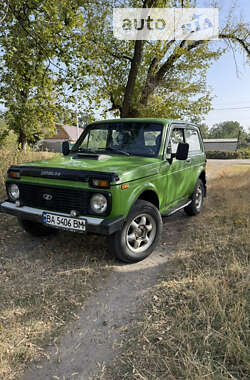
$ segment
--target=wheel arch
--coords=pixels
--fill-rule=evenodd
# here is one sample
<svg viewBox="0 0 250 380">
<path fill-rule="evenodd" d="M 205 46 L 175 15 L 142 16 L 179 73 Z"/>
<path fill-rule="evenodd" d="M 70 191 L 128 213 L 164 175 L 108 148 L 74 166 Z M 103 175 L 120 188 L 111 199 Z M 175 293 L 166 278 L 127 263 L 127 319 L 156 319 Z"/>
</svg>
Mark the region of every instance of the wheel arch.
<svg viewBox="0 0 250 380">
<path fill-rule="evenodd" d="M 159 210 L 159 203 L 160 205 L 159 199 L 157 194 L 154 190 L 150 189 L 151 190 L 146 190 L 141 193 L 137 199 L 143 200 L 147 201 L 151 203 Z"/>
<path fill-rule="evenodd" d="M 152 184 L 148 184 L 147 187 L 139 187 L 131 193 L 131 194 L 127 202 L 127 210 L 128 210 L 127 214 L 128 214 L 133 206 L 138 199 L 147 201 L 151 203 L 159 210 L 160 206 L 160 200 L 154 185 Z"/>
</svg>

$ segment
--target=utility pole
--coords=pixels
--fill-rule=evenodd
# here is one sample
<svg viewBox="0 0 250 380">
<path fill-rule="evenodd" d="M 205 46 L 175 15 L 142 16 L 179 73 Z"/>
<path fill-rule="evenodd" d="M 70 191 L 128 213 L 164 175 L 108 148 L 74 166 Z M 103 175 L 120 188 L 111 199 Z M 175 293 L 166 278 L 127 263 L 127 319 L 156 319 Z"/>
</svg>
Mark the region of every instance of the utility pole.
<svg viewBox="0 0 250 380">
<path fill-rule="evenodd" d="M 241 129 L 239 129 L 238 136 L 237 144 L 236 151 L 238 151 L 240 143 L 240 141 Z"/>
</svg>

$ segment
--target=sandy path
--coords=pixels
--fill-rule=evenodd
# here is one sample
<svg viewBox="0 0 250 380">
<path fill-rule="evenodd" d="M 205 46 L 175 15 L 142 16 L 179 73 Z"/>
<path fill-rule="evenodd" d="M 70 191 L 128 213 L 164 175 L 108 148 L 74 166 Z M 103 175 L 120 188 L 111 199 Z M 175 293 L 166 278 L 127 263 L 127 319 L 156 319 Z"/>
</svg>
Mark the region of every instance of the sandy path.
<svg viewBox="0 0 250 380">
<path fill-rule="evenodd" d="M 61 338 L 60 345 L 52 347 L 49 353 L 51 359 L 33 366 L 25 373 L 24 380 L 64 379 L 87 380 L 99 373 L 103 364 L 111 362 L 115 355 L 119 354 L 119 345 L 121 341 L 121 332 L 124 327 L 137 317 L 143 300 L 147 297 L 149 289 L 160 279 L 161 273 L 170 257 L 174 252 L 175 245 L 180 238 L 184 238 L 185 233 L 191 220 L 182 211 L 172 216 L 163 220 L 164 224 L 162 239 L 159 248 L 147 259 L 139 263 L 131 265 L 116 264 L 107 280 L 102 280 L 96 285 L 97 290 L 95 295 L 90 298 L 84 311 L 79 313 L 79 320 L 69 325 L 65 335 Z M 208 179 L 214 177 L 218 171 L 227 166 L 238 164 L 250 164 L 250 160 L 209 160 L 209 171 Z"/>
</svg>

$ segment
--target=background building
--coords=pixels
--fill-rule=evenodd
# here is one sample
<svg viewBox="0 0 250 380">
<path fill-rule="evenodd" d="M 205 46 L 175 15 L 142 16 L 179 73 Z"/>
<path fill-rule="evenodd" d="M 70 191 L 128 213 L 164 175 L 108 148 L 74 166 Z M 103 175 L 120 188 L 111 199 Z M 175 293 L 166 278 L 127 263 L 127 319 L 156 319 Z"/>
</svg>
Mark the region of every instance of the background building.
<svg viewBox="0 0 250 380">
<path fill-rule="evenodd" d="M 205 151 L 228 151 L 235 152 L 237 149 L 238 143 L 238 139 L 236 138 L 232 138 L 230 139 L 205 139 L 203 140 L 205 148 Z"/>
</svg>

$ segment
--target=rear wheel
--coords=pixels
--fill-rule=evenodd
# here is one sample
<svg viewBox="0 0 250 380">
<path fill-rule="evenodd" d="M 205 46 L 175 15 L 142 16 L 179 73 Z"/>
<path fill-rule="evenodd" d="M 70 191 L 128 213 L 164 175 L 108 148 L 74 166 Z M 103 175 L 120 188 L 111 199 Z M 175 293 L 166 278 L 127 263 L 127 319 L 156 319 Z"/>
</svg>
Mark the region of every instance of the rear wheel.
<svg viewBox="0 0 250 380">
<path fill-rule="evenodd" d="M 126 222 L 121 230 L 109 237 L 109 246 L 111 253 L 114 253 L 116 257 L 122 261 L 131 263 L 140 261 L 151 254 L 159 240 L 162 228 L 162 220 L 158 210 L 154 205 L 149 202 L 141 200 L 137 200 L 130 212 Z"/>
<path fill-rule="evenodd" d="M 28 233 L 33 236 L 38 237 L 53 235 L 54 234 L 55 235 L 58 231 L 55 229 L 49 227 L 45 227 L 43 224 L 36 222 L 30 221 L 32 220 L 27 220 L 22 218 L 18 218 L 19 223 L 22 228 Z"/>
<path fill-rule="evenodd" d="M 194 191 L 191 198 L 191 203 L 186 207 L 184 209 L 187 214 L 191 216 L 197 215 L 201 211 L 203 204 L 205 191 L 203 182 L 199 179 L 196 184 Z"/>
</svg>

